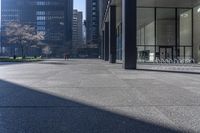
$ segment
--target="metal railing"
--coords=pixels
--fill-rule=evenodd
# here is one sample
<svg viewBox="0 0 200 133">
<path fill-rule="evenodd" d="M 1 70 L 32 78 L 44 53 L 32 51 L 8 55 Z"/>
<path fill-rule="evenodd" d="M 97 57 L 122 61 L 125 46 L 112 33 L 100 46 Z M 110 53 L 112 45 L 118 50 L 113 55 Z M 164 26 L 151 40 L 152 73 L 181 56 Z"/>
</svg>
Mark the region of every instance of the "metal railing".
<svg viewBox="0 0 200 133">
<path fill-rule="evenodd" d="M 192 58 L 188 58 L 186 59 L 182 58 L 178 58 L 170 59 L 172 58 L 163 59 L 159 59 L 157 58 L 156 60 L 152 61 L 147 60 L 143 59 L 138 59 L 138 63 L 146 63 L 161 64 L 178 64 L 176 65 L 181 64 L 195 64 L 195 60 Z"/>
</svg>

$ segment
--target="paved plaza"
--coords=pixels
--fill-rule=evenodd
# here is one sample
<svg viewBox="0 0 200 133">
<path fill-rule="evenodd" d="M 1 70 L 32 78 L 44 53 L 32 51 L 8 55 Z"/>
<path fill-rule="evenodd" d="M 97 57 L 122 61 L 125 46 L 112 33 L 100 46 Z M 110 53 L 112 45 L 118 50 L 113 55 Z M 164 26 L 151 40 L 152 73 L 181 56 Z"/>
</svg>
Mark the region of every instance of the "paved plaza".
<svg viewBox="0 0 200 133">
<path fill-rule="evenodd" d="M 70 60 L 66 61 L 55 59 L 40 62 L 24 64 L 0 64 L 0 133 L 177 133 L 181 132 L 186 133 L 200 133 L 200 75 L 196 74 L 173 73 L 135 70 L 135 71 L 121 69 L 121 64 L 112 64 L 99 60 Z"/>
</svg>

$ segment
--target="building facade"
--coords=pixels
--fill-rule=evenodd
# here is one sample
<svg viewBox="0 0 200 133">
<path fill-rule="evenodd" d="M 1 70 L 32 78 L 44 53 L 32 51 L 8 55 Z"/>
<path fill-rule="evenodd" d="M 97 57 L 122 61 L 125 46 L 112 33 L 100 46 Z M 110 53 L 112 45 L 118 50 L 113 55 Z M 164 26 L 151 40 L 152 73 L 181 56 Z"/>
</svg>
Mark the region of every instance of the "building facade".
<svg viewBox="0 0 200 133">
<path fill-rule="evenodd" d="M 1 18 L 2 27 L 3 27 L 9 22 L 15 21 L 24 24 L 28 24 L 35 27 L 37 30 L 37 32 L 41 32 L 45 35 L 45 39 L 44 42 L 50 46 L 53 52 L 53 56 L 62 56 L 66 51 L 70 51 L 71 47 L 72 39 L 72 22 L 73 4 L 73 0 L 19 0 L 1 0 L 1 10 L 2 14 L 1 15 L 2 20 Z"/>
<path fill-rule="evenodd" d="M 98 48 L 99 46 L 99 2 L 101 1 L 97 0 L 86 0 L 86 40 L 87 44 L 93 46 L 94 48 Z"/>
<path fill-rule="evenodd" d="M 74 57 L 78 57 L 78 48 L 82 47 L 84 45 L 83 42 L 83 13 L 77 10 L 74 10 L 73 13 L 73 20 L 72 35 L 72 45 L 73 55 Z"/>
<path fill-rule="evenodd" d="M 200 1 L 198 0 L 195 1 L 191 0 L 169 0 L 164 2 L 161 0 L 148 0 L 150 1 L 142 0 L 108 0 L 108 2 L 105 2 L 103 6 L 107 8 L 102 10 L 100 14 L 103 14 L 103 19 L 100 21 L 102 38 L 101 51 L 101 55 L 104 60 L 114 63 L 119 60 L 124 64 L 124 68 L 131 69 L 137 69 L 137 63 L 156 62 L 190 63 L 196 63 L 200 62 L 200 41 L 198 36 L 200 31 L 199 25 L 200 23 Z"/>
</svg>

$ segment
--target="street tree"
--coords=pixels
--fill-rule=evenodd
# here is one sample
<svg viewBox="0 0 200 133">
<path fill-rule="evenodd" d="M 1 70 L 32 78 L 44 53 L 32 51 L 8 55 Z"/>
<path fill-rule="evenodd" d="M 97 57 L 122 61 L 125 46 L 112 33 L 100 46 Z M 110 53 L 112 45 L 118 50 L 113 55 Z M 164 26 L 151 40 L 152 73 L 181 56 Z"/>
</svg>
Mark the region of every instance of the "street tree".
<svg viewBox="0 0 200 133">
<path fill-rule="evenodd" d="M 44 34 L 40 33 L 42 32 L 37 32 L 36 28 L 30 25 L 26 25 L 15 22 L 9 22 L 5 27 L 5 36 L 6 34 L 7 42 L 8 44 L 12 44 L 19 45 L 19 46 L 21 49 L 21 53 L 22 57 L 26 57 L 25 56 L 24 54 L 27 47 L 32 47 L 30 46 L 35 45 L 40 41 L 44 40 Z"/>
</svg>

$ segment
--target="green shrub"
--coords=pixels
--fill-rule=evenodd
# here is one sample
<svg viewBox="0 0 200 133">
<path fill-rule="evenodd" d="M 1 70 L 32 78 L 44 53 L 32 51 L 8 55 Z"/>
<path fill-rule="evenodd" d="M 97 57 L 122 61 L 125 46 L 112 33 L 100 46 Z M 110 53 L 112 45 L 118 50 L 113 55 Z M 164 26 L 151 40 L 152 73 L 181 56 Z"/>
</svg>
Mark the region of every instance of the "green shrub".
<svg viewBox="0 0 200 133">
<path fill-rule="evenodd" d="M 23 57 L 17 57 L 15 60 L 12 56 L 12 58 L 0 58 L 0 62 L 34 62 L 41 61 L 41 59 L 40 58 L 36 58 L 32 57 L 34 58 L 31 57 L 23 59 L 21 58 Z"/>
</svg>

